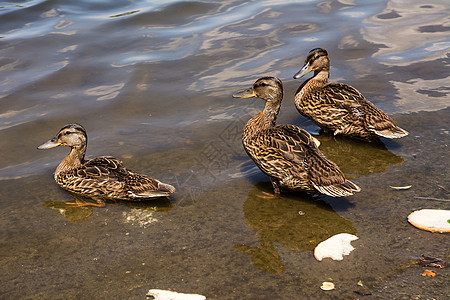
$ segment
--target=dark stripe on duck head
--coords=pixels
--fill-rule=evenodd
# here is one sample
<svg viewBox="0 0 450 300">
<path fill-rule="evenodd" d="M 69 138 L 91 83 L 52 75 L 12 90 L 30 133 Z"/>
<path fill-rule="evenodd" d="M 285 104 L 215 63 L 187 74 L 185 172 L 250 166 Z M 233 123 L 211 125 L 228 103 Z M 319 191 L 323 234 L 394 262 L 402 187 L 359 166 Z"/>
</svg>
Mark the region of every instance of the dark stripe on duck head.
<svg viewBox="0 0 450 300">
<path fill-rule="evenodd" d="M 76 132 L 81 132 L 87 139 L 87 133 L 84 127 L 81 125 L 77 123 L 66 124 L 63 128 L 61 128 L 57 136 L 59 138 L 60 136 L 64 134 L 65 135 L 70 134 Z M 74 130 L 71 130 L 72 129 Z"/>
<path fill-rule="evenodd" d="M 261 78 L 256 81 L 253 87 L 255 88 L 259 87 L 272 86 L 277 86 L 282 89 L 282 83 L 280 79 L 276 77 L 267 76 Z M 276 84 L 272 84 L 273 81 Z"/>
<path fill-rule="evenodd" d="M 312 62 L 316 60 L 320 57 L 324 56 L 328 56 L 328 54 L 326 50 L 322 48 L 316 48 L 314 49 L 313 49 L 309 52 L 305 61 L 305 63 L 309 62 L 311 64 Z"/>
<path fill-rule="evenodd" d="M 71 123 L 73 124 L 68 124 L 63 127 L 60 131 L 64 130 L 65 129 L 74 129 L 80 131 L 84 133 L 86 133 L 86 132 L 85 128 L 81 125 L 77 123 Z"/>
</svg>

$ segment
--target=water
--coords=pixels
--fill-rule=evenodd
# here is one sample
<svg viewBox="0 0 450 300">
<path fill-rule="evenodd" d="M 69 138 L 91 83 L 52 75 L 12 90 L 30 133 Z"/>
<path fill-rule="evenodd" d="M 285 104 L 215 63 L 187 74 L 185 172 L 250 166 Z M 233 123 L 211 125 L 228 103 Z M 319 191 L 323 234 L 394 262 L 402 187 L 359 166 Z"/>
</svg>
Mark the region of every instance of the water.
<svg viewBox="0 0 450 300">
<path fill-rule="evenodd" d="M 421 198 L 448 199 L 449 83 L 448 55 L 450 46 L 448 23 L 449 7 L 447 1 L 395 1 L 45 1 L 5 2 L 0 8 L 0 155 L 1 294 L 4 299 L 105 299 L 143 299 L 150 287 L 203 294 L 210 299 L 290 299 L 359 297 L 354 291 L 371 292 L 373 297 L 391 299 L 418 296 L 446 299 L 448 270 L 436 270 L 435 278 L 423 278 L 414 261 L 423 254 L 449 260 L 449 236 L 421 231 L 407 224 L 406 217 L 412 211 L 423 208 L 450 209 L 448 202 Z M 377 145 L 319 134 L 322 151 L 362 188 L 362 192 L 346 199 L 314 199 L 300 193 L 271 198 L 270 183 L 245 154 L 239 141 L 244 122 L 264 107 L 260 100 L 233 99 L 230 94 L 251 85 L 259 76 L 270 75 L 281 77 L 285 87 L 285 98 L 278 122 L 296 124 L 317 135 L 318 128 L 296 112 L 292 98 L 301 81 L 292 79 L 310 49 L 320 46 L 328 50 L 331 58 L 331 80 L 351 83 L 411 134 L 406 138 Z M 52 173 L 69 149 L 35 150 L 38 145 L 52 137 L 64 125 L 71 122 L 83 123 L 89 134 L 88 156 L 113 155 L 122 159 L 128 167 L 175 185 L 178 191 L 172 198 L 148 203 L 109 203 L 104 207 L 71 207 L 67 202 L 79 201 L 54 184 Z M 321 241 L 338 232 L 357 234 L 356 250 L 342 261 L 315 261 L 312 250 Z M 333 281 L 338 289 L 325 293 L 319 288 L 323 281 Z M 396 191 L 389 187 L 412 185 L 410 190 Z"/>
</svg>

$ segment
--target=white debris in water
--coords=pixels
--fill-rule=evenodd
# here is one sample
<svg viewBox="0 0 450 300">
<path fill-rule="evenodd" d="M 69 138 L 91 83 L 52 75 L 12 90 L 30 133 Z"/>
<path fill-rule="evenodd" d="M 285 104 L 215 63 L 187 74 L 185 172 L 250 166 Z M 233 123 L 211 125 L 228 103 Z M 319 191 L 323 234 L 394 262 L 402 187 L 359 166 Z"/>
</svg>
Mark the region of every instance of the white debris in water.
<svg viewBox="0 0 450 300">
<path fill-rule="evenodd" d="M 412 186 L 413 185 L 410 185 L 406 186 L 390 186 L 392 189 L 397 190 L 406 190 L 411 188 Z"/>
<path fill-rule="evenodd" d="M 450 232 L 450 210 L 432 209 L 420 209 L 422 210 L 415 211 L 408 216 L 408 220 L 411 224 L 420 229 L 429 231 L 434 232 L 443 233 Z"/>
<path fill-rule="evenodd" d="M 335 289 L 335 287 L 334 283 L 330 282 L 323 282 L 320 288 L 323 290 L 327 291 Z"/>
<path fill-rule="evenodd" d="M 137 225 L 143 228 L 147 227 L 149 225 L 158 221 L 157 219 L 153 217 L 153 211 L 149 211 L 136 209 L 133 209 L 127 212 L 123 212 L 123 215 L 125 219 L 124 223 L 130 223 L 133 225 Z"/>
<path fill-rule="evenodd" d="M 314 255 L 316 259 L 320 261 L 324 258 L 328 257 L 334 260 L 342 260 L 344 255 L 349 255 L 354 248 L 349 242 L 359 239 L 354 235 L 346 233 L 341 233 L 331 237 L 324 241 L 318 244 L 314 251 Z"/>
<path fill-rule="evenodd" d="M 153 296 L 155 300 L 205 300 L 206 298 L 207 297 L 197 294 L 189 294 L 179 293 L 171 291 L 154 289 L 152 289 L 148 291 L 147 296 Z"/>
</svg>

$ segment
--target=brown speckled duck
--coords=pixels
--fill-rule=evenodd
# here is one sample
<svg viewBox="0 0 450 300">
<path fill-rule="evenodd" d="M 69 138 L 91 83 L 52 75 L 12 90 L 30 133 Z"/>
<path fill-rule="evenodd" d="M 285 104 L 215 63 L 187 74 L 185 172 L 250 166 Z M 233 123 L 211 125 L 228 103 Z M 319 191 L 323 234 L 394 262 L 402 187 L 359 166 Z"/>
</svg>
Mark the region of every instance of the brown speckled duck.
<svg viewBox="0 0 450 300">
<path fill-rule="evenodd" d="M 67 146 L 71 148 L 71 151 L 58 166 L 54 174 L 55 181 L 63 188 L 71 192 L 85 196 L 95 198 L 102 198 L 116 200 L 123 200 L 140 201 L 150 198 L 167 196 L 176 191 L 174 187 L 144 175 L 138 174 L 126 168 L 121 161 L 113 157 L 107 156 L 103 156 L 91 159 L 85 159 L 85 154 L 87 146 L 87 134 L 85 129 L 80 124 L 68 124 L 61 129 L 56 136 L 38 147 L 38 149 L 48 149 L 60 146 Z"/>
<path fill-rule="evenodd" d="M 301 190 L 317 194 L 324 194 L 335 197 L 348 196 L 360 190 L 358 186 L 346 179 L 336 164 L 328 160 L 319 149 L 317 140 L 304 130 L 293 125 L 276 125 L 276 119 L 279 112 L 283 96 L 283 87 L 281 81 L 275 77 L 262 77 L 255 82 L 251 88 L 234 94 L 233 98 L 242 98 L 257 97 L 262 99 L 266 102 L 264 110 L 248 121 L 243 130 L 242 141 L 245 150 L 262 172 L 269 176 L 272 182 L 275 194 L 280 194 L 280 189 Z"/>
<path fill-rule="evenodd" d="M 331 132 L 335 135 L 345 135 L 370 140 L 376 139 L 376 137 L 395 138 L 400 138 L 408 135 L 408 132 L 397 126 L 391 118 L 386 113 L 379 109 L 369 101 L 357 90 L 353 87 L 342 83 L 328 83 L 330 68 L 330 62 L 327 51 L 321 48 L 315 48 L 308 53 L 305 63 L 301 70 L 293 76 L 295 79 L 299 78 L 314 70 L 314 76 L 306 80 L 298 89 L 295 96 L 295 104 L 299 112 L 304 116 L 310 119 L 323 130 Z"/>
</svg>

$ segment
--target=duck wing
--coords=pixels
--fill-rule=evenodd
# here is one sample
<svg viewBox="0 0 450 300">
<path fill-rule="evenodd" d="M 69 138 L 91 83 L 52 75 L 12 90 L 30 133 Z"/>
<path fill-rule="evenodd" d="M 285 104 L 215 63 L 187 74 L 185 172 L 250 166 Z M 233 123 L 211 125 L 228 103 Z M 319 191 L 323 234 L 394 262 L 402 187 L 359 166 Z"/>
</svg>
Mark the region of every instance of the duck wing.
<svg viewBox="0 0 450 300">
<path fill-rule="evenodd" d="M 282 170 L 283 171 L 299 168 L 298 172 L 302 171 L 302 162 L 304 159 L 305 152 L 303 147 L 308 143 L 308 133 L 297 127 L 288 125 L 279 125 L 263 131 L 255 137 L 254 142 L 249 145 L 247 150 L 252 158 L 259 167 L 268 175 L 277 179 Z"/>
<path fill-rule="evenodd" d="M 135 173 L 127 169 L 120 160 L 109 156 L 102 156 L 87 161 L 80 167 L 60 175 L 59 180 L 63 182 L 66 189 L 77 193 L 89 195 L 102 196 L 110 198 L 123 199 L 143 198 L 167 196 L 176 190 L 172 187 L 148 176 Z"/>
<path fill-rule="evenodd" d="M 169 196 L 170 194 L 175 192 L 175 188 L 170 185 L 153 178 L 151 178 L 145 175 L 135 173 L 131 171 L 130 172 L 126 179 L 125 184 L 126 190 L 131 197 L 136 198 L 145 198 L 160 197 Z"/>
<path fill-rule="evenodd" d="M 353 195 L 354 192 L 359 192 L 360 188 L 352 182 L 346 179 L 343 173 L 335 163 L 327 159 L 323 153 L 318 148 L 314 149 L 310 148 L 308 151 L 306 158 L 305 164 L 313 186 L 320 192 L 327 195 L 335 197 L 340 197 Z"/>
<path fill-rule="evenodd" d="M 322 102 L 327 103 L 333 103 L 338 109 L 346 110 L 348 115 L 351 115 L 353 119 L 358 119 L 363 120 L 363 123 L 367 130 L 373 132 L 378 135 L 389 138 L 397 138 L 405 136 L 409 133 L 397 126 L 392 119 L 383 111 L 378 108 L 368 100 L 355 88 L 349 85 L 341 83 L 330 83 L 322 89 L 319 96 Z"/>
<path fill-rule="evenodd" d="M 265 168 L 266 174 L 276 178 L 280 171 L 288 172 L 294 176 L 300 177 L 302 173 L 307 173 L 309 179 L 312 186 L 321 193 L 336 197 L 352 195 L 352 193 L 361 189 L 351 182 L 346 180 L 343 174 L 335 163 L 329 161 L 319 149 L 315 140 L 308 132 L 296 126 L 290 125 L 278 125 L 266 131 L 266 133 L 259 136 L 259 142 L 262 146 L 262 152 L 259 156 L 260 162 Z"/>
</svg>

